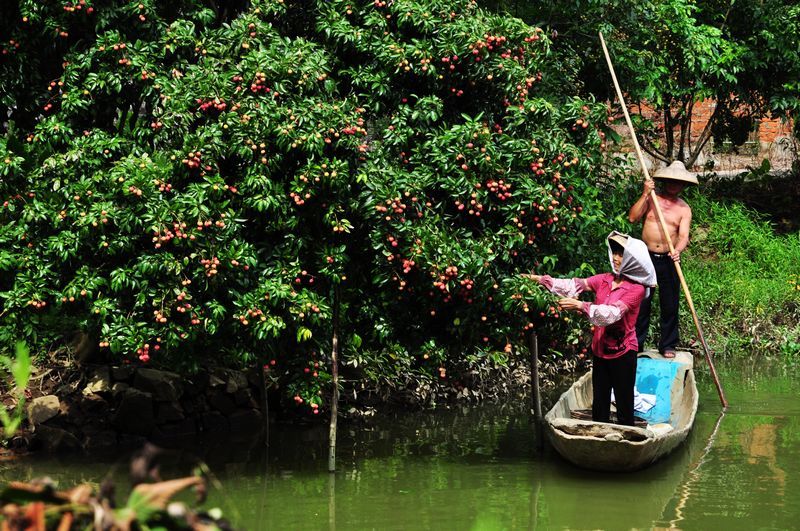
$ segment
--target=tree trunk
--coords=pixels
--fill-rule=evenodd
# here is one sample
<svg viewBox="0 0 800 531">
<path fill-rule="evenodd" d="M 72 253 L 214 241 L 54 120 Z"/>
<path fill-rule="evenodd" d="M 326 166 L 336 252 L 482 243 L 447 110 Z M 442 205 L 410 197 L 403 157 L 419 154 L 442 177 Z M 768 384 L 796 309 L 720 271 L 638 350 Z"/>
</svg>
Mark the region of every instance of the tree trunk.
<svg viewBox="0 0 800 531">
<path fill-rule="evenodd" d="M 674 121 L 670 111 L 669 103 L 666 103 L 664 109 L 664 130 L 666 146 L 665 147 L 665 155 L 668 160 L 672 160 L 674 151 Z"/>
</svg>

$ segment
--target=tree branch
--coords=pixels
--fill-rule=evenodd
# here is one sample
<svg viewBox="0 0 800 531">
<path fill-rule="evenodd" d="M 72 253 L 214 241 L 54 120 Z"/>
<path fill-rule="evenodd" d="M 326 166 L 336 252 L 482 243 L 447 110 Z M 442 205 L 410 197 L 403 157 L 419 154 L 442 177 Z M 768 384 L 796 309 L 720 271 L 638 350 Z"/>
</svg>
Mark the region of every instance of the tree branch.
<svg viewBox="0 0 800 531">
<path fill-rule="evenodd" d="M 671 161 L 668 156 L 658 151 L 652 144 L 649 140 L 642 136 L 642 142 L 640 146 L 647 154 L 653 157 L 666 163 L 670 163 Z"/>
<path fill-rule="evenodd" d="M 688 102 L 686 97 L 684 97 L 681 102 L 682 112 L 682 116 L 680 120 L 680 143 L 678 149 L 678 153 L 677 160 L 685 161 L 684 150 L 684 145 L 688 148 L 688 144 L 691 140 L 691 138 L 687 136 L 691 121 L 691 117 L 693 105 L 693 98 L 688 96 Z"/>
<path fill-rule="evenodd" d="M 690 147 L 691 143 L 691 139 L 692 123 L 693 123 L 692 119 L 695 102 L 694 98 L 691 98 L 687 109 L 688 118 L 687 122 L 686 131 L 686 143 L 687 151 L 691 157 L 691 149 Z"/>
<path fill-rule="evenodd" d="M 699 155 L 700 152 L 711 137 L 711 133 L 712 127 L 720 112 L 720 110 L 726 100 L 717 101 L 714 111 L 706 124 L 694 148 L 690 148 L 690 157 L 686 160 L 687 166 L 693 165 Z"/>
</svg>

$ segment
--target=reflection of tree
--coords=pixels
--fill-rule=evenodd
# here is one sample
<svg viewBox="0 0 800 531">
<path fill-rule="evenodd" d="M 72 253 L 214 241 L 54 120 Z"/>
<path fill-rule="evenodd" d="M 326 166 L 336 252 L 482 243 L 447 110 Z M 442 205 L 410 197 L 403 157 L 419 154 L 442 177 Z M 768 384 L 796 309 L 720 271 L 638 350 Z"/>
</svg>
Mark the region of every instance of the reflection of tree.
<svg viewBox="0 0 800 531">
<path fill-rule="evenodd" d="M 778 487 L 776 494 L 782 497 L 785 492 L 785 487 L 786 473 L 777 465 L 776 453 L 778 437 L 778 427 L 774 424 L 757 424 L 751 431 L 742 433 L 741 437 L 743 446 L 748 455 L 747 462 L 751 464 L 765 463 Z"/>
</svg>

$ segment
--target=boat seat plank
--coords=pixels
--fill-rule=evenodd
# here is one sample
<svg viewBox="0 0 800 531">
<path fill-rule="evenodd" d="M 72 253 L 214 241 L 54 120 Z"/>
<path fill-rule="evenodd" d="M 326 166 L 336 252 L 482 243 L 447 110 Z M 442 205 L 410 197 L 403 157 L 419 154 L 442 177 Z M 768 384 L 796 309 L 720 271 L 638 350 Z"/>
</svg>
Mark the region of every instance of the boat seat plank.
<svg viewBox="0 0 800 531">
<path fill-rule="evenodd" d="M 575 409 L 570 411 L 570 418 L 580 420 L 592 420 L 592 413 L 591 409 Z M 634 419 L 634 425 L 637 427 L 646 428 L 649 423 L 645 420 L 635 416 Z M 612 411 L 610 415 L 610 422 L 616 424 L 617 422 L 616 412 Z"/>
</svg>

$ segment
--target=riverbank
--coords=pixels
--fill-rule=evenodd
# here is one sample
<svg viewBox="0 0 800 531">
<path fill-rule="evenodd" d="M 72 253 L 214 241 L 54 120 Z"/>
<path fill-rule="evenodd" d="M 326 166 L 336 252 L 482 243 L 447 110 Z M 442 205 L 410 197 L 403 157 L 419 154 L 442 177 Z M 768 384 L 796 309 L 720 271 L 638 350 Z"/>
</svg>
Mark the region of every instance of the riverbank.
<svg viewBox="0 0 800 531">
<path fill-rule="evenodd" d="M 282 389 L 270 387 L 268 375 L 254 369 L 243 371 L 219 368 L 186 375 L 139 366 L 75 365 L 54 358 L 37 365 L 27 392 L 26 418 L 19 433 L 9 441 L 9 447 L 21 453 L 30 451 L 52 453 L 74 452 L 113 453 L 121 448 L 133 450 L 149 441 L 166 448 L 192 447 L 201 440 L 206 446 L 239 441 L 247 446 L 256 445 L 265 437 L 269 422 L 308 423 L 320 418 L 300 405 L 283 399 Z M 363 421 L 398 410 L 421 409 L 441 405 L 515 398 L 522 401 L 530 387 L 530 372 L 525 364 L 495 364 L 488 361 L 457 378 L 423 381 L 409 378 L 403 385 L 367 388 L 353 381 L 343 383 L 340 415 L 355 422 Z M 564 375 L 585 369 L 584 360 L 543 355 L 541 361 L 542 388 L 549 389 Z M 12 406 L 10 396 L 3 398 L 7 406 Z"/>
</svg>

